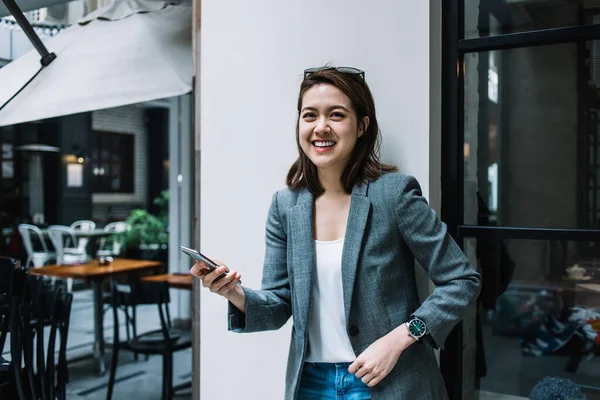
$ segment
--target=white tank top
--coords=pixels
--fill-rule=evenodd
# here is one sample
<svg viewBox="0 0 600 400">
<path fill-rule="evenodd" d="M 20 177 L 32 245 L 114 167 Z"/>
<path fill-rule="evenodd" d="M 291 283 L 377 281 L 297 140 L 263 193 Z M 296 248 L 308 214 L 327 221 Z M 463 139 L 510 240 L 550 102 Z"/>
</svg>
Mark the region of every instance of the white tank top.
<svg viewBox="0 0 600 400">
<path fill-rule="evenodd" d="M 306 358 L 306 362 L 324 362 L 329 363 L 354 361 L 356 358 L 347 333 L 346 326 L 343 294 L 341 268 L 344 238 L 333 241 L 315 241 L 316 259 L 316 273 L 312 288 L 311 298 L 312 304 L 308 335 L 309 341 L 309 350 Z"/>
</svg>

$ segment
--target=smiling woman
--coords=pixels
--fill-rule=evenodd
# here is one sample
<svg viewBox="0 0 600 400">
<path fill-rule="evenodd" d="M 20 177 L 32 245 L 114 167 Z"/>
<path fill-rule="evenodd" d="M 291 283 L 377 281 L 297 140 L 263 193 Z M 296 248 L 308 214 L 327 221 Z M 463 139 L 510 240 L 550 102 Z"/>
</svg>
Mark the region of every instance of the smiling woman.
<svg viewBox="0 0 600 400">
<path fill-rule="evenodd" d="M 297 107 L 298 115 L 296 134 L 299 156 L 298 160 L 291 167 L 287 177 L 287 183 L 290 188 L 306 186 L 315 197 L 323 193 L 324 189 L 319 181 L 318 166 L 326 167 L 322 172 L 336 170 L 341 173 L 344 191 L 349 194 L 359 179 L 376 180 L 382 173 L 396 171 L 396 167 L 379 163 L 380 133 L 375 111 L 374 101 L 370 90 L 365 81 L 364 72 L 359 70 L 355 73 L 346 73 L 344 68 L 310 68 L 301 85 Z"/>
<path fill-rule="evenodd" d="M 266 249 L 261 290 L 253 290 L 239 284 L 241 275 L 219 262 L 220 267 L 212 272 L 200 262 L 191 269 L 208 289 L 225 297 L 229 302 L 229 330 L 242 333 L 280 329 L 291 316 L 293 325 L 286 380 L 286 400 L 335 399 L 340 393 L 349 400 L 409 398 L 415 400 L 447 399 L 445 388 L 432 348 L 443 346 L 448 334 L 477 296 L 480 278 L 422 195 L 419 184 L 413 177 L 395 173 L 396 167 L 380 163 L 378 154 L 379 132 L 374 103 L 363 72 L 354 69 L 325 67 L 308 69 L 300 88 L 296 137 L 299 156 L 287 175 L 288 188 L 278 191 L 273 197 L 266 226 Z M 415 257 L 437 287 L 422 304 L 418 296 L 415 277 Z"/>
</svg>

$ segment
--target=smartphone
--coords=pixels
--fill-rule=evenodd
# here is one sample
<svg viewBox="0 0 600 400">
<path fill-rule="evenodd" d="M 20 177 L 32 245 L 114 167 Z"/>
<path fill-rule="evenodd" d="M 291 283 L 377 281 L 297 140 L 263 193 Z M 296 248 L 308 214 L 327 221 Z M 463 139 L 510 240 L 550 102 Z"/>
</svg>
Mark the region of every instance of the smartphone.
<svg viewBox="0 0 600 400">
<path fill-rule="evenodd" d="M 196 250 L 183 246 L 180 245 L 180 248 L 182 252 L 183 252 L 195 260 L 199 262 L 203 262 L 207 267 L 211 269 L 211 271 L 219 267 L 218 266 L 218 265 L 207 257 L 202 254 Z"/>
<path fill-rule="evenodd" d="M 219 267 L 216 263 L 196 250 L 180 245 L 181 251 L 189 256 L 196 261 L 204 263 L 211 271 L 215 270 Z M 224 277 L 229 271 L 227 271 L 215 279 L 215 281 L 220 279 Z"/>
</svg>

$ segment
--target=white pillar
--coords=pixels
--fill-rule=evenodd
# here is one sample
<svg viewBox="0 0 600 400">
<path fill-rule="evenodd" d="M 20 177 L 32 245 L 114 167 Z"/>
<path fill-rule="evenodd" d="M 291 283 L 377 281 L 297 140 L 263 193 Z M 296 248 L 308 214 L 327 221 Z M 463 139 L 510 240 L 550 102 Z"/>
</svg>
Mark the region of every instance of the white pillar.
<svg viewBox="0 0 600 400">
<path fill-rule="evenodd" d="M 191 108 L 192 100 L 191 94 L 170 98 L 169 117 L 169 217 L 169 272 L 180 272 L 189 270 L 191 266 L 190 259 L 179 251 L 179 245 L 191 246 L 192 215 L 192 207 L 191 200 L 194 187 L 192 170 L 193 154 L 193 144 Z M 171 309 L 173 320 L 191 320 L 190 306 L 191 302 L 190 292 L 174 288 L 171 292 Z"/>
<path fill-rule="evenodd" d="M 426 197 L 434 197 L 439 208 L 439 159 L 433 163 L 431 157 L 439 155 L 439 119 L 439 112 L 432 114 L 430 108 L 439 106 L 439 87 L 431 89 L 432 62 L 439 62 L 439 55 L 432 55 L 432 43 L 440 43 L 439 37 L 432 38 L 431 30 L 439 31 L 439 26 L 433 26 L 430 20 L 441 17 L 429 2 L 402 0 L 365 3 L 359 0 L 293 0 L 289 1 L 261 0 L 242 2 L 231 0 L 202 0 L 201 64 L 195 67 L 201 93 L 196 94 L 196 107 L 200 107 L 202 118 L 198 120 L 201 155 L 201 180 L 200 203 L 200 231 L 201 249 L 206 254 L 222 260 L 231 268 L 240 272 L 245 286 L 260 288 L 265 244 L 264 231 L 267 212 L 273 192 L 283 186 L 288 169 L 297 156 L 295 139 L 296 99 L 304 68 L 328 63 L 358 67 L 366 71 L 366 79 L 374 94 L 382 135 L 382 161 L 398 165 L 403 172 L 417 176 Z M 194 357 L 201 355 L 198 372 L 200 399 L 282 399 L 291 323 L 278 331 L 244 335 L 227 332 L 226 300 L 202 290 L 198 326 L 202 336 Z"/>
</svg>

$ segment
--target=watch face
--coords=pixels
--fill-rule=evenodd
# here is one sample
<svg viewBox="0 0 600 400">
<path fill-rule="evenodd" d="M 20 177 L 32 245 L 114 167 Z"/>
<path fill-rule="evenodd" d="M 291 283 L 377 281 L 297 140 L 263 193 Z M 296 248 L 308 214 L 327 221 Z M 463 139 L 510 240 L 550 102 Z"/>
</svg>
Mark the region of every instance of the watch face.
<svg viewBox="0 0 600 400">
<path fill-rule="evenodd" d="M 422 320 L 415 318 L 410 321 L 408 325 L 408 328 L 411 335 L 418 338 L 424 336 L 426 332 L 426 326 L 424 322 Z"/>
</svg>

